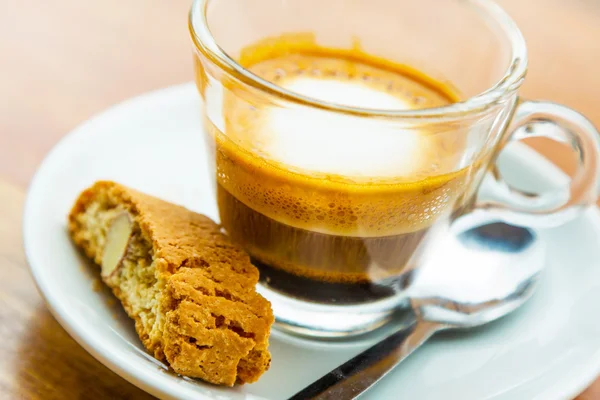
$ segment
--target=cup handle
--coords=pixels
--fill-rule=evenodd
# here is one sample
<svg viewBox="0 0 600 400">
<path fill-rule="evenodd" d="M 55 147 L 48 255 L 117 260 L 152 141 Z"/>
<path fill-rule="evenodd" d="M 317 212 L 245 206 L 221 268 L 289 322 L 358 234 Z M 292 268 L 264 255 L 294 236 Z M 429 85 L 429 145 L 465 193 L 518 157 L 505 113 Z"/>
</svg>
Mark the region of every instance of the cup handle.
<svg viewBox="0 0 600 400">
<path fill-rule="evenodd" d="M 596 203 L 598 194 L 600 145 L 600 135 L 592 123 L 581 114 L 567 107 L 550 102 L 534 101 L 522 101 L 517 105 L 505 140 L 501 145 L 499 152 L 509 143 L 532 137 L 544 137 L 570 145 L 577 158 L 577 170 L 570 182 L 540 194 L 533 194 L 513 187 L 502 178 L 495 163 L 482 182 L 477 208 L 491 210 L 508 223 L 533 227 L 551 227 L 560 225 L 574 218 L 587 208 Z M 550 132 L 533 129 L 535 124 L 550 123 L 558 127 Z"/>
</svg>

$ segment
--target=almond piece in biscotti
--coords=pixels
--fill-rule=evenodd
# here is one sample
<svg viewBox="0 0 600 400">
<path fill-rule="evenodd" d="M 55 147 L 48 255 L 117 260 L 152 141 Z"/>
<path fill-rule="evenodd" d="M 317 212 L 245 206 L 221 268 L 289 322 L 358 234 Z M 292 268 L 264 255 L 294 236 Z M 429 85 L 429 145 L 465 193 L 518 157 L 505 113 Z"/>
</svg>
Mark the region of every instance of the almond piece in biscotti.
<svg viewBox="0 0 600 400">
<path fill-rule="evenodd" d="M 106 234 L 106 240 L 102 255 L 101 270 L 102 277 L 106 279 L 113 275 L 119 268 L 127 251 L 132 234 L 133 228 L 133 223 L 128 213 L 124 212 L 114 217 Z"/>
</svg>

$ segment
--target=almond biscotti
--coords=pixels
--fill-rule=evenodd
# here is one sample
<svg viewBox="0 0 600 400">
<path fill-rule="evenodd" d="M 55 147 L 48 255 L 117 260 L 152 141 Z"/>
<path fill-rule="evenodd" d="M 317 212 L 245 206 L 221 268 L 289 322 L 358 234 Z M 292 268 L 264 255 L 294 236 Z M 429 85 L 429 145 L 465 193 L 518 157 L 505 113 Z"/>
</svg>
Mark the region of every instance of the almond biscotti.
<svg viewBox="0 0 600 400">
<path fill-rule="evenodd" d="M 174 371 L 182 375 L 199 378 L 212 383 L 226 385 L 254 382 L 269 368 L 268 338 L 273 319 L 270 303 L 254 291 L 259 275 L 245 253 L 229 241 L 209 218 L 110 181 L 101 181 L 84 191 L 77 200 L 69 216 L 69 230 L 73 240 L 101 269 L 101 278 L 119 299 L 129 316 L 135 320 L 135 327 L 143 344 L 157 359 L 167 362 Z"/>
</svg>

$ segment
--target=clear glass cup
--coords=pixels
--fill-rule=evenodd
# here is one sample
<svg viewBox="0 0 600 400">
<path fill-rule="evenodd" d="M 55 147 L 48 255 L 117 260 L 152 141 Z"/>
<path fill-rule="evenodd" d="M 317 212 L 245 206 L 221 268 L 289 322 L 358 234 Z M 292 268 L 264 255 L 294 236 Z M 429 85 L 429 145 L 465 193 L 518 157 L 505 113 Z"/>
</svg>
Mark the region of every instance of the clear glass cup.
<svg viewBox="0 0 600 400">
<path fill-rule="evenodd" d="M 508 15 L 490 0 L 285 0 L 195 0 L 190 11 L 190 31 L 194 46 L 196 81 L 203 103 L 202 114 L 222 226 L 229 236 L 248 251 L 261 271 L 260 291 L 272 302 L 278 326 L 297 333 L 318 336 L 340 336 L 358 334 L 381 326 L 404 301 L 415 273 L 456 219 L 475 210 L 494 211 L 499 217 L 518 225 L 541 226 L 562 224 L 596 201 L 598 176 L 598 133 L 591 123 L 575 111 L 557 104 L 519 99 L 518 92 L 527 71 L 527 52 L 523 36 Z M 465 100 L 447 106 L 414 110 L 368 109 L 327 102 L 289 91 L 250 72 L 238 63 L 244 48 L 261 40 L 291 33 L 309 33 L 322 46 L 350 50 L 358 42 L 365 53 L 412 67 L 457 88 Z M 352 126 L 351 142 L 315 150 L 314 157 L 350 157 L 358 168 L 370 166 L 396 145 L 401 153 L 403 142 L 392 138 L 425 136 L 430 143 L 453 150 L 437 154 L 434 165 L 416 160 L 384 173 L 331 175 L 316 168 L 306 170 L 274 162 L 248 142 L 233 134 L 256 108 L 277 110 L 281 115 L 315 121 L 330 122 L 339 128 Z M 529 126 L 541 122 L 555 124 L 559 129 L 543 136 L 569 144 L 577 157 L 579 169 L 568 185 L 537 196 L 510 186 L 494 169 L 496 157 L 508 143 L 541 134 Z M 488 189 L 485 200 L 477 195 L 484 178 Z M 343 230 L 331 232 L 332 223 L 345 226 Z"/>
</svg>

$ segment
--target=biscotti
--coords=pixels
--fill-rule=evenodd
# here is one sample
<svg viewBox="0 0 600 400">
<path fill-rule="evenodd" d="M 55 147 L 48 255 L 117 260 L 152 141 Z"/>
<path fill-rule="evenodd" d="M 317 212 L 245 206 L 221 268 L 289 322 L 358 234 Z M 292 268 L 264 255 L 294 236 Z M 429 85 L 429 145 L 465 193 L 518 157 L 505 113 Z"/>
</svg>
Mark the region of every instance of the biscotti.
<svg viewBox="0 0 600 400">
<path fill-rule="evenodd" d="M 250 262 L 248 255 L 229 241 L 220 231 L 218 225 L 208 218 L 184 208 L 144 194 L 113 182 L 101 181 L 81 193 L 69 216 L 69 230 L 73 240 L 101 269 L 101 278 L 111 289 L 135 323 L 136 330 L 144 346 L 158 359 L 166 362 L 176 373 L 223 385 L 254 382 L 269 368 L 268 338 L 273 319 L 270 303 L 254 290 L 259 277 L 258 271 Z"/>
</svg>

